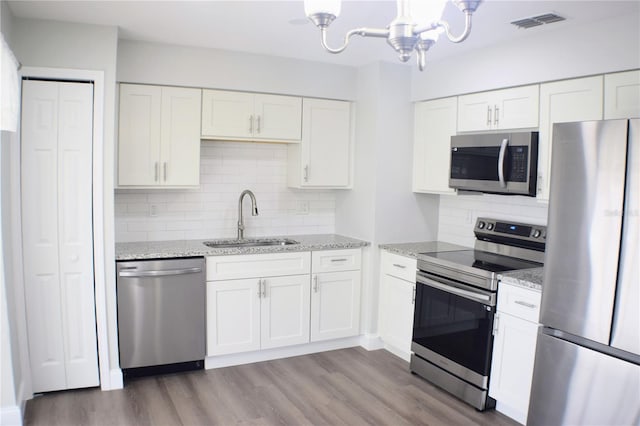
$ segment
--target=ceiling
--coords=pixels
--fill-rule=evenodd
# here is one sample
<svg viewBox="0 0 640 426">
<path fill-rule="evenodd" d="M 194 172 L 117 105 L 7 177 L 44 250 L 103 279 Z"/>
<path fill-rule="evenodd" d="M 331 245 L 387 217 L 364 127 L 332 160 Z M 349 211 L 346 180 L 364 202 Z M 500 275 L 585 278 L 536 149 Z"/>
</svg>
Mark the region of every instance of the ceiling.
<svg viewBox="0 0 640 426">
<path fill-rule="evenodd" d="M 354 66 L 358 66 L 377 61 L 398 62 L 393 50 L 384 40 L 354 37 L 346 51 L 336 56 L 326 52 L 319 45 L 319 31 L 304 17 L 303 0 L 273 1 L 264 0 L 254 1 L 235 0 L 231 1 L 81 1 L 32 1 L 7 1 L 15 17 L 64 21 L 114 26 L 119 26 L 119 39 L 145 41 L 221 49 Z M 474 15 L 472 35 L 462 44 L 453 44 L 444 37 L 428 52 L 428 62 L 510 39 L 529 36 L 611 17 L 632 14 L 640 15 L 640 0 L 601 1 L 563 0 L 559 1 L 485 0 Z M 352 0 L 343 2 L 341 15 L 329 28 L 329 41 L 332 46 L 340 45 L 345 32 L 356 27 L 386 27 L 395 15 L 395 2 L 387 0 Z M 523 30 L 510 25 L 510 21 L 551 12 L 565 17 L 566 21 Z M 464 24 L 463 16 L 452 3 L 448 3 L 443 18 L 451 23 L 454 33 L 460 33 Z"/>
</svg>

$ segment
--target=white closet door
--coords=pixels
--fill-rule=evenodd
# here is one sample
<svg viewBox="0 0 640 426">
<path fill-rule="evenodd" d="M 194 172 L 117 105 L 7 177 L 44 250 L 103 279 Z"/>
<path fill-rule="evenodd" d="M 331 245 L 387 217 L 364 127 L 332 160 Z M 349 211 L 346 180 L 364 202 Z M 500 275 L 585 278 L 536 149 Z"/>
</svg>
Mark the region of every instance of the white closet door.
<svg viewBox="0 0 640 426">
<path fill-rule="evenodd" d="M 92 125 L 93 85 L 82 83 L 66 83 L 35 81 L 25 81 L 23 85 L 22 143 L 22 178 L 23 242 L 29 340 L 34 392 L 94 386 L 99 384 L 96 336 L 93 269 L 92 190 Z"/>
</svg>

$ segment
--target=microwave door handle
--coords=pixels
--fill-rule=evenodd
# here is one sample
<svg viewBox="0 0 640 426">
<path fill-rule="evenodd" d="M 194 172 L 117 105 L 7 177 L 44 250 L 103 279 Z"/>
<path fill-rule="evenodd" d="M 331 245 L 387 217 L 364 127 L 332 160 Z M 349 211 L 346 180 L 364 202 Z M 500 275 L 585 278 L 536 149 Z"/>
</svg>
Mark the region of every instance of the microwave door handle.
<svg viewBox="0 0 640 426">
<path fill-rule="evenodd" d="M 501 188 L 506 188 L 506 184 L 504 176 L 504 163 L 506 150 L 509 140 L 506 138 L 502 141 L 499 153 L 498 164 L 498 175 Z"/>
</svg>

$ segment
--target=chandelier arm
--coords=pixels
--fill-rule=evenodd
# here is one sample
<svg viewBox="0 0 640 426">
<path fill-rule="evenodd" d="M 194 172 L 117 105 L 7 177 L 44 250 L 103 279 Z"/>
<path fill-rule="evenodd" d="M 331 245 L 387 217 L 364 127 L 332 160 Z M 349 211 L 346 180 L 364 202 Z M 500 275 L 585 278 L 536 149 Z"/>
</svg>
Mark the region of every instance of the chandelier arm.
<svg viewBox="0 0 640 426">
<path fill-rule="evenodd" d="M 465 40 L 469 35 L 471 31 L 472 25 L 472 12 L 466 10 L 464 11 L 465 17 L 465 28 L 463 33 L 456 37 L 450 32 L 450 28 L 448 23 L 444 21 L 439 21 L 436 25 L 444 28 L 446 36 L 451 42 L 455 43 L 459 43 Z"/>
<path fill-rule="evenodd" d="M 337 48 L 332 48 L 328 46 L 327 41 L 327 27 L 320 27 L 321 35 L 321 43 L 324 49 L 329 52 L 335 54 L 340 53 L 345 50 L 352 36 L 357 35 L 364 37 L 373 37 L 386 38 L 389 34 L 389 30 L 385 29 L 366 28 L 366 27 L 359 28 L 353 29 L 347 32 L 344 39 L 344 44 Z"/>
</svg>

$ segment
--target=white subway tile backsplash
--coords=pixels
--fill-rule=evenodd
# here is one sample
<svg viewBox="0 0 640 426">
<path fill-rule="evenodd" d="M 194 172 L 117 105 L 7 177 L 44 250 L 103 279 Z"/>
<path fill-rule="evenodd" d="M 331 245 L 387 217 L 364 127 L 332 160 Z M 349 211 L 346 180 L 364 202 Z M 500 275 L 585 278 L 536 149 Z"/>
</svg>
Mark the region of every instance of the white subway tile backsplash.
<svg viewBox="0 0 640 426">
<path fill-rule="evenodd" d="M 475 238 L 473 232 L 477 217 L 487 217 L 527 223 L 545 225 L 547 221 L 547 204 L 539 202 L 534 198 L 521 196 L 510 196 L 486 194 L 482 195 L 448 195 L 440 197 L 438 236 L 438 240 L 473 247 Z"/>
<path fill-rule="evenodd" d="M 251 189 L 256 196 L 260 216 L 251 216 L 249 199 L 244 201 L 245 236 L 291 235 L 300 234 L 333 233 L 335 228 L 335 192 L 328 190 L 299 190 L 287 188 L 287 147 L 283 144 L 268 144 L 241 142 L 206 141 L 201 144 L 200 187 L 195 189 L 116 189 L 115 194 L 115 236 L 117 242 L 190 239 L 235 238 L 237 230 L 237 204 L 240 193 L 245 189 Z M 308 202 L 309 210 L 307 214 L 298 214 L 299 201 Z M 150 216 L 153 209 L 155 216 Z"/>
</svg>

